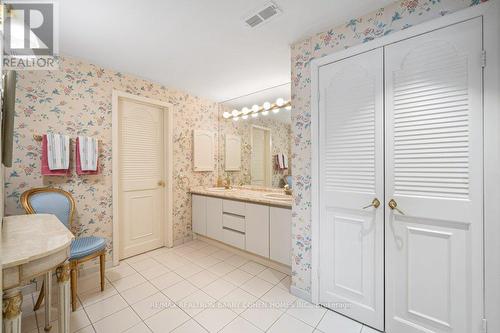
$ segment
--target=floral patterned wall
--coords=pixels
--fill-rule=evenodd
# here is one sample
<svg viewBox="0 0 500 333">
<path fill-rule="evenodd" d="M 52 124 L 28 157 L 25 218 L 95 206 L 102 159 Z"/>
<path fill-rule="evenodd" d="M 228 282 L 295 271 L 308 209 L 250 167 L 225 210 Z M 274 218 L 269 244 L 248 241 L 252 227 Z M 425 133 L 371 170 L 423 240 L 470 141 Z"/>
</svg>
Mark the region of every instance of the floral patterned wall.
<svg viewBox="0 0 500 333">
<path fill-rule="evenodd" d="M 60 71 L 19 71 L 16 98 L 15 140 L 13 166 L 5 170 L 6 214 L 11 215 L 24 213 L 19 203 L 19 198 L 22 192 L 32 187 L 49 186 L 58 187 L 71 192 L 76 201 L 77 215 L 74 225 L 77 236 L 94 235 L 102 236 L 108 238 L 108 250 L 111 255 L 112 219 L 112 172 L 111 168 L 112 104 L 111 98 L 113 89 L 172 103 L 174 107 L 174 240 L 178 243 L 191 236 L 191 199 L 188 191 L 191 186 L 212 186 L 216 179 L 216 172 L 192 172 L 192 129 L 212 130 L 216 135 L 218 127 L 218 104 L 122 73 L 104 69 L 95 65 L 63 56 Z M 100 140 L 100 152 L 101 174 L 97 176 L 76 176 L 74 169 L 71 177 L 42 177 L 40 173 L 41 143 L 33 140 L 33 134 L 42 134 L 49 131 L 69 135 L 73 138 L 79 135 L 94 136 Z"/>
<path fill-rule="evenodd" d="M 232 108 L 226 108 L 221 105 L 219 125 L 219 173 L 223 178 L 226 173 L 224 170 L 225 156 L 225 135 L 238 135 L 241 139 L 241 156 L 242 162 L 241 167 L 241 171 L 234 171 L 228 172 L 234 184 L 251 184 L 251 131 L 252 125 L 262 126 L 270 129 L 272 146 L 271 153 L 273 157 L 280 153 L 286 154 L 289 161 L 287 170 L 279 170 L 273 162 L 272 181 L 272 187 L 276 188 L 284 186 L 283 178 L 291 173 L 291 124 L 272 118 L 272 114 L 265 117 L 262 116 L 255 119 L 240 120 L 236 122 L 231 119 L 225 119 L 222 115 L 225 110 L 231 112 Z M 291 112 L 284 109 L 282 112 Z"/>
<path fill-rule="evenodd" d="M 311 145 L 310 122 L 311 77 L 310 64 L 312 60 L 389 34 L 438 17 L 484 2 L 483 0 L 402 0 L 364 16 L 352 19 L 342 25 L 293 44 L 291 48 L 292 68 L 292 127 L 293 136 L 292 153 L 292 164 L 294 180 L 294 198 L 292 230 L 293 257 L 292 266 L 292 287 L 298 291 L 310 295 L 311 289 Z"/>
</svg>

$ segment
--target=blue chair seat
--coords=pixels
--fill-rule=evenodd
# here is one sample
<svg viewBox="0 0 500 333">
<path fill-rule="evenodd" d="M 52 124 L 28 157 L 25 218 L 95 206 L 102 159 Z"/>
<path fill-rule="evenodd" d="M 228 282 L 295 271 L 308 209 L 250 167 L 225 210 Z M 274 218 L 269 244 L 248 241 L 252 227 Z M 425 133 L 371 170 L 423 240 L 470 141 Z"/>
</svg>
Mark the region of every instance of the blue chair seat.
<svg viewBox="0 0 500 333">
<path fill-rule="evenodd" d="M 104 238 L 92 236 L 88 236 L 90 237 L 85 237 L 77 238 L 73 241 L 71 245 L 70 260 L 80 259 L 91 254 L 99 251 L 105 248 L 106 244 L 106 240 Z"/>
</svg>

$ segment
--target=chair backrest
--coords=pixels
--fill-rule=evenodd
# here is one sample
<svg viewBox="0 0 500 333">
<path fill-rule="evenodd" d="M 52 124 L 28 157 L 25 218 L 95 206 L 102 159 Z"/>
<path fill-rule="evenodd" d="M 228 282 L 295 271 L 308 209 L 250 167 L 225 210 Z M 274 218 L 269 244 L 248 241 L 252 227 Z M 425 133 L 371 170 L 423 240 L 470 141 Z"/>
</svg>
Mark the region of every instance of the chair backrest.
<svg viewBox="0 0 500 333">
<path fill-rule="evenodd" d="M 75 202 L 71 194 L 63 190 L 54 188 L 35 188 L 24 192 L 21 196 L 21 203 L 27 214 L 54 214 L 70 231 L 72 224 L 75 208 Z"/>
</svg>

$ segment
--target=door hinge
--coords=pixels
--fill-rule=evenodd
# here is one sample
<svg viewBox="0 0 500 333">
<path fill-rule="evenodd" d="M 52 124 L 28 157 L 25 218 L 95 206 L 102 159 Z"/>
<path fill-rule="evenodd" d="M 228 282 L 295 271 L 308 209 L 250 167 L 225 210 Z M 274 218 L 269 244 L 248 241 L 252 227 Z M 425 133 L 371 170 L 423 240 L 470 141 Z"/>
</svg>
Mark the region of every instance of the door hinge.
<svg viewBox="0 0 500 333">
<path fill-rule="evenodd" d="M 487 333 L 487 319 L 482 319 L 482 333 Z"/>
<path fill-rule="evenodd" d="M 486 50 L 482 50 L 481 61 L 482 67 L 484 68 L 486 67 L 486 63 L 487 59 Z"/>
</svg>

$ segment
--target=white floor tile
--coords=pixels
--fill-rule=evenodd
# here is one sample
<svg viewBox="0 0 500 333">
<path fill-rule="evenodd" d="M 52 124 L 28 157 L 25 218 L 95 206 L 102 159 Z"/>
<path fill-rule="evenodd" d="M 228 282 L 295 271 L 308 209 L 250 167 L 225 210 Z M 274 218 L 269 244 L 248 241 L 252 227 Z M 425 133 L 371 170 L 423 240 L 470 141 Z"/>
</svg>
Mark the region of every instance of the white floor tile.
<svg viewBox="0 0 500 333">
<path fill-rule="evenodd" d="M 260 333 L 264 332 L 246 320 L 240 317 L 238 317 L 225 327 L 224 328 L 221 332 L 222 333 L 236 333 L 234 332 L 241 333 Z"/>
<path fill-rule="evenodd" d="M 158 277 L 150 281 L 155 287 L 161 290 L 169 287 L 183 280 L 183 278 L 173 272 L 172 272 L 165 274 Z"/>
<path fill-rule="evenodd" d="M 234 255 L 233 253 L 225 250 L 220 250 L 220 249 L 210 254 L 214 257 L 221 260 L 225 260 Z"/>
<path fill-rule="evenodd" d="M 77 331 L 76 333 L 95 333 L 95 331 L 93 327 L 94 326 L 88 326 L 84 328 Z M 51 329 L 51 333 L 56 333 L 54 332 L 56 331 L 52 332 L 52 330 Z"/>
<path fill-rule="evenodd" d="M 240 269 L 245 271 L 253 275 L 256 275 L 260 273 L 266 269 L 266 266 L 260 264 L 252 261 L 249 262 L 241 266 Z"/>
<path fill-rule="evenodd" d="M 151 280 L 155 278 L 164 274 L 168 273 L 170 270 L 163 265 L 156 262 L 155 266 L 148 269 L 142 270 L 138 272 L 142 275 L 142 276 L 148 280 Z"/>
<path fill-rule="evenodd" d="M 207 270 L 214 274 L 218 276 L 222 276 L 227 274 L 232 271 L 235 270 L 235 267 L 225 262 L 221 262 L 208 268 Z"/>
<path fill-rule="evenodd" d="M 193 243 L 188 245 L 188 246 L 196 250 L 199 250 L 204 248 L 208 246 L 209 246 L 209 244 L 205 242 L 198 240 L 196 240 L 192 242 Z"/>
<path fill-rule="evenodd" d="M 143 323 L 145 322 L 140 322 L 140 323 L 129 329 L 124 332 L 126 333 L 151 333 L 151 330 Z"/>
<path fill-rule="evenodd" d="M 217 332 L 237 317 L 237 314 L 221 305 L 219 306 L 215 306 L 207 309 L 195 316 L 195 320 L 203 326 L 207 330 L 210 332 Z"/>
<path fill-rule="evenodd" d="M 256 297 L 245 291 L 239 288 L 237 288 L 222 298 L 218 301 L 226 307 L 230 309 L 238 314 L 242 313 L 244 311 L 257 301 L 257 297 Z"/>
<path fill-rule="evenodd" d="M 129 305 L 133 304 L 158 292 L 159 292 L 159 290 L 149 282 L 146 282 L 134 287 L 126 290 L 121 293 L 121 295 Z"/>
<path fill-rule="evenodd" d="M 143 320 L 144 320 L 163 310 L 164 309 L 169 308 L 174 306 L 174 303 L 167 297 L 159 292 L 156 294 L 148 297 L 138 302 L 131 306 L 133 309 L 139 316 Z"/>
<path fill-rule="evenodd" d="M 235 286 L 229 282 L 225 281 L 226 280 L 219 279 L 201 289 L 209 295 L 217 300 L 218 300 L 226 295 L 236 288 L 236 286 Z"/>
<path fill-rule="evenodd" d="M 278 283 L 277 286 L 281 288 L 286 290 L 290 290 L 291 281 L 291 277 L 289 276 L 287 276 Z"/>
<path fill-rule="evenodd" d="M 24 332 L 28 332 L 37 329 L 37 320 L 35 312 L 32 312 L 22 317 L 22 322 L 21 327 L 23 331 Z M 44 324 L 43 315 L 38 317 L 42 320 L 40 320 L 40 326 L 43 330 Z"/>
<path fill-rule="evenodd" d="M 171 253 L 173 250 L 173 248 L 162 247 L 155 250 L 149 252 L 149 256 L 153 258 L 159 256 L 169 253 Z"/>
<path fill-rule="evenodd" d="M 70 326 L 71 332 L 75 332 L 88 326 L 92 324 L 87 316 L 87 315 L 83 309 L 80 309 L 80 310 L 73 312 L 70 313 Z"/>
<path fill-rule="evenodd" d="M 265 331 L 274 324 L 283 313 L 270 305 L 262 301 L 258 301 L 240 315 L 247 320 L 252 324 Z"/>
<path fill-rule="evenodd" d="M 249 260 L 241 256 L 237 255 L 233 255 L 225 260 L 225 262 L 236 267 L 240 267 L 250 261 Z"/>
<path fill-rule="evenodd" d="M 253 278 L 253 275 L 244 271 L 239 269 L 236 269 L 221 278 L 228 281 L 232 283 L 237 286 L 239 286 L 251 279 Z"/>
<path fill-rule="evenodd" d="M 206 309 L 216 302 L 216 300 L 201 290 L 198 291 L 177 302 L 177 305 L 189 315 L 193 317 L 197 314 Z"/>
<path fill-rule="evenodd" d="M 172 331 L 174 333 L 206 333 L 207 331 L 194 320 L 191 319 Z"/>
<path fill-rule="evenodd" d="M 84 293 L 78 294 L 78 296 L 83 306 L 85 307 L 115 295 L 118 293 L 116 289 L 111 285 L 107 285 L 104 291 L 99 290 L 91 291 Z"/>
<path fill-rule="evenodd" d="M 191 276 L 204 270 L 203 268 L 193 263 L 189 263 L 189 264 L 183 266 L 175 270 L 175 273 L 186 279 L 187 278 Z"/>
<path fill-rule="evenodd" d="M 296 318 L 301 320 L 311 326 L 316 327 L 325 314 L 327 310 L 325 308 L 315 305 L 303 300 L 299 299 L 287 310 L 287 314 L 291 315 Z"/>
<path fill-rule="evenodd" d="M 286 277 L 286 274 L 270 268 L 267 268 L 256 276 L 260 278 L 269 282 L 273 284 L 275 284 L 279 283 L 282 279 Z"/>
<path fill-rule="evenodd" d="M 126 259 L 124 261 L 129 264 L 134 263 L 150 258 L 150 256 L 149 252 L 145 252 L 147 253 L 140 254 Z"/>
<path fill-rule="evenodd" d="M 361 332 L 362 333 L 380 333 L 380 332 L 369 327 L 365 326 L 363 326 Z"/>
<path fill-rule="evenodd" d="M 218 279 L 218 276 L 206 270 L 204 270 L 186 279 L 190 282 L 197 287 L 200 288 L 204 287 Z"/>
<path fill-rule="evenodd" d="M 78 292 L 83 293 L 100 290 L 100 275 L 98 271 L 94 273 L 82 276 L 78 278 Z M 106 286 L 109 285 L 109 281 L 105 280 Z"/>
<path fill-rule="evenodd" d="M 336 331 L 344 333 L 360 333 L 362 325 L 346 317 L 336 313 L 332 311 L 327 311 L 325 315 L 320 322 L 316 328 L 324 332 L 334 332 Z"/>
<path fill-rule="evenodd" d="M 277 320 L 271 327 L 267 332 L 272 333 L 280 333 L 284 332 L 291 333 L 312 333 L 315 327 L 310 326 L 299 320 L 289 315 L 285 314 Z M 344 333 L 341 330 L 340 332 Z"/>
<path fill-rule="evenodd" d="M 93 304 L 89 306 L 85 307 L 85 312 L 86 311 L 92 323 L 94 323 L 105 317 L 117 312 L 129 306 L 128 305 L 123 298 L 119 295 L 114 295 L 109 298 Z"/>
<path fill-rule="evenodd" d="M 215 246 L 211 245 L 207 246 L 208 247 L 203 248 L 203 252 L 207 254 L 208 255 L 212 255 L 217 252 L 221 251 L 221 249 Z M 221 260 L 223 260 L 222 258 Z"/>
<path fill-rule="evenodd" d="M 138 274 L 140 273 L 135 273 L 135 274 L 127 276 L 121 279 L 112 282 L 113 286 L 115 287 L 118 292 L 122 292 L 126 290 L 139 285 L 147 281 L 145 279 L 142 275 Z"/>
<path fill-rule="evenodd" d="M 191 263 L 189 260 L 174 253 L 169 253 L 169 254 L 156 257 L 153 258 L 161 264 L 165 266 L 169 269 L 171 270 L 175 270 L 183 266 Z"/>
<path fill-rule="evenodd" d="M 287 291 L 278 287 L 274 287 L 264 295 L 260 298 L 264 301 L 267 302 L 273 306 L 284 311 L 290 307 L 294 303 L 299 299 Z"/>
<path fill-rule="evenodd" d="M 146 258 L 146 259 L 136 262 L 129 263 L 130 266 L 138 272 L 140 273 L 141 271 L 153 268 L 158 265 L 158 264 L 159 263 L 151 258 Z"/>
<path fill-rule="evenodd" d="M 221 260 L 211 256 L 202 256 L 204 257 L 200 257 L 193 259 L 193 262 L 200 266 L 204 268 L 207 268 L 212 266 L 218 263 L 223 262 Z"/>
<path fill-rule="evenodd" d="M 184 280 L 174 285 L 162 290 L 163 295 L 164 294 L 173 301 L 176 302 L 198 291 L 198 288 L 196 287 L 186 280 Z"/>
<path fill-rule="evenodd" d="M 165 309 L 144 321 L 146 324 L 154 333 L 162 333 L 169 332 L 178 327 L 190 319 L 190 317 L 180 309 L 177 307 L 174 307 Z"/>
<path fill-rule="evenodd" d="M 270 290 L 273 286 L 272 284 L 257 277 L 254 277 L 240 286 L 240 288 L 250 293 L 259 298 L 261 297 Z"/>
<path fill-rule="evenodd" d="M 128 329 L 133 327 L 138 324 L 141 320 L 130 307 L 128 307 L 107 317 L 101 320 L 96 323 L 94 323 L 94 327 L 97 333 L 120 333 Z"/>
</svg>

